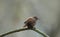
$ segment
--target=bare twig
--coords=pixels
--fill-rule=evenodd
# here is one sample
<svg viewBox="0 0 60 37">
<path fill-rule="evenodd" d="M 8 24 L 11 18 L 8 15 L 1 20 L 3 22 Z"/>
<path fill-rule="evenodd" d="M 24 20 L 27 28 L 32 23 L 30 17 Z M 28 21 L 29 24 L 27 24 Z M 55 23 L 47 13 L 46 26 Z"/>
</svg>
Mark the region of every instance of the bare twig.
<svg viewBox="0 0 60 37">
<path fill-rule="evenodd" d="M 35 28 L 31 29 L 25 28 L 21 28 L 23 29 L 20 29 L 8 32 L 4 34 L 0 35 L 0 37 L 3 37 L 10 34 L 22 31 L 28 30 L 32 30 L 44 36 L 45 37 L 50 37 L 44 33 L 40 31 Z"/>
<path fill-rule="evenodd" d="M 37 29 L 31 29 L 34 31 L 44 36 L 45 37 L 50 37 L 48 35 Z"/>
</svg>

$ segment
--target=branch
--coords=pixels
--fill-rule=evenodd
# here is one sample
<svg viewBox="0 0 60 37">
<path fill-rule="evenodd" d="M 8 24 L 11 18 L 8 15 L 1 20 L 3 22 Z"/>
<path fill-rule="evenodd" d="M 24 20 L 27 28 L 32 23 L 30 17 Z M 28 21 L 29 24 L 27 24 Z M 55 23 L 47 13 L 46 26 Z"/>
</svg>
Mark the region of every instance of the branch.
<svg viewBox="0 0 60 37">
<path fill-rule="evenodd" d="M 0 37 L 3 37 L 10 34 L 22 31 L 28 30 L 32 30 L 44 36 L 45 37 L 49 37 L 49 36 L 42 32 L 38 30 L 33 28 L 34 29 L 23 28 L 21 29 L 20 29 L 8 32 L 4 34 L 0 35 Z"/>
<path fill-rule="evenodd" d="M 0 37 L 3 37 L 10 34 L 22 31 L 29 30 L 28 28 L 23 28 L 21 29 L 20 29 L 8 32 L 4 34 L 0 35 Z"/>
<path fill-rule="evenodd" d="M 31 29 L 34 31 L 44 36 L 45 37 L 50 37 L 48 35 L 44 33 L 37 29 Z"/>
</svg>

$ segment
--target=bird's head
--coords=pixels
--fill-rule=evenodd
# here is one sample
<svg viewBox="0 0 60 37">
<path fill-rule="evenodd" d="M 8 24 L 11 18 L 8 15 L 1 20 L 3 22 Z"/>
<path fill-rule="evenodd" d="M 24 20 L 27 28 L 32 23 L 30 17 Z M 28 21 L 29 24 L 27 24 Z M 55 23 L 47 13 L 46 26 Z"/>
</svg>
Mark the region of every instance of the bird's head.
<svg viewBox="0 0 60 37">
<path fill-rule="evenodd" d="M 34 16 L 33 18 L 37 20 L 38 20 L 38 17 Z"/>
</svg>

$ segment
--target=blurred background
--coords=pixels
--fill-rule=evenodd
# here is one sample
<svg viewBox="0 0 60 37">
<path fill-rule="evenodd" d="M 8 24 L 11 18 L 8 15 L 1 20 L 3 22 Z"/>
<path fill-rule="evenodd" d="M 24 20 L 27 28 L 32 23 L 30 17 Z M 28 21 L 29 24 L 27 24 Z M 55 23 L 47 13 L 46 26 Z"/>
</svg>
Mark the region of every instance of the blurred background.
<svg viewBox="0 0 60 37">
<path fill-rule="evenodd" d="M 51 37 L 60 37 L 60 0 L 0 0 L 0 35 L 7 32 L 18 29 L 22 28 L 24 26 L 24 22 L 26 18 L 33 16 L 37 16 L 39 19 L 37 22 L 35 27 L 39 29 L 43 32 L 50 36 Z M 37 33 L 33 31 L 29 30 L 27 31 L 19 32 L 5 36 L 6 37 L 42 37 L 44 36 L 37 34 L 39 33 Z"/>
</svg>

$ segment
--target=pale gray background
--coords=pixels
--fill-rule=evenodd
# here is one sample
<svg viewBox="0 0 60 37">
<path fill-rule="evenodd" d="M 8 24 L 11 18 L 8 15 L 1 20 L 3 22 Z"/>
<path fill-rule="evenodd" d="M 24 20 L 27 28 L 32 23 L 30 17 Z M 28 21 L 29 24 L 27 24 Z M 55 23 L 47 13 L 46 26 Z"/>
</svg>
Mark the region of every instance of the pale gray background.
<svg viewBox="0 0 60 37">
<path fill-rule="evenodd" d="M 0 34 L 4 34 L 3 33 L 11 31 L 17 29 L 22 28 L 22 27 L 24 24 L 25 19 L 31 16 L 37 16 L 40 20 L 37 21 L 36 28 L 40 29 L 41 31 L 46 33 L 47 34 L 51 37 L 60 37 L 60 28 L 59 30 L 60 26 L 60 20 L 59 22 L 60 18 L 60 14 L 59 16 L 60 10 L 60 6 L 59 2 L 60 2 L 59 0 L 0 0 Z M 25 31 L 16 33 L 6 36 L 7 37 L 43 37 L 43 36 L 38 34 L 38 33 L 35 32 L 30 30 L 31 31 Z"/>
</svg>

